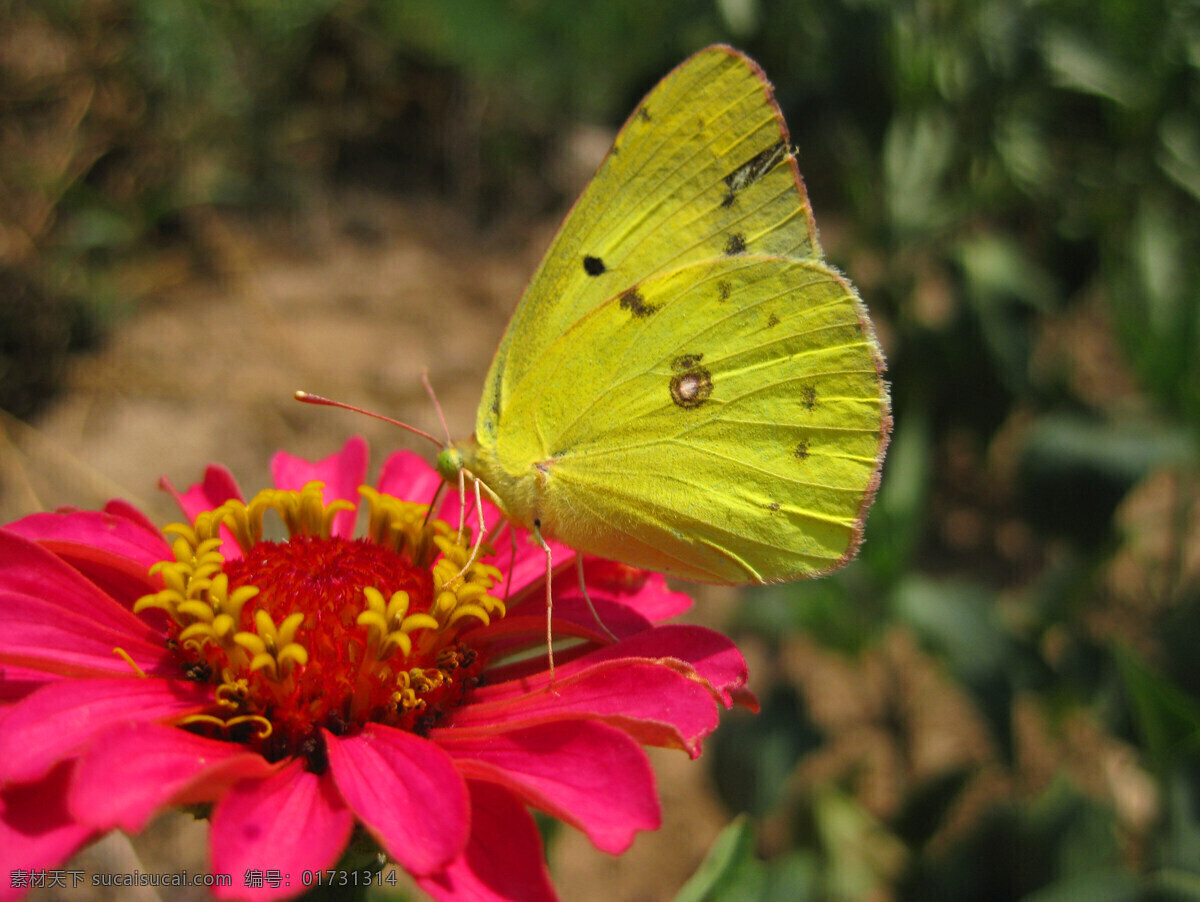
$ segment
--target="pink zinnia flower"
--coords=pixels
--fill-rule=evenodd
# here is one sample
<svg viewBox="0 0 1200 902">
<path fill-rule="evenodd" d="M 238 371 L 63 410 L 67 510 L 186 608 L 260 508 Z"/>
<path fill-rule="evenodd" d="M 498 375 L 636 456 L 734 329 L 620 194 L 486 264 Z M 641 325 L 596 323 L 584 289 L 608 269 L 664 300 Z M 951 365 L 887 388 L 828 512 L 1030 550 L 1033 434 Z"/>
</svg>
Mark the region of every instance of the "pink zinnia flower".
<svg viewBox="0 0 1200 902">
<path fill-rule="evenodd" d="M 432 499 L 439 478 L 419 457 L 402 451 L 387 459 L 377 489 L 366 488 L 367 445 L 352 438 L 340 452 L 315 464 L 281 453 L 271 462 L 276 487 L 245 503 L 228 470 L 210 466 L 203 482 L 175 495 L 190 523 L 168 527 L 172 545 L 139 511 L 117 500 L 100 512 L 69 510 L 30 516 L 0 529 L 0 704 L 0 899 L 22 895 L 28 876 L 59 865 L 82 846 L 113 828 L 137 833 L 158 812 L 172 805 L 211 804 L 211 866 L 233 880 L 217 896 L 279 898 L 304 891 L 302 875 L 337 863 L 357 823 L 435 899 L 554 899 L 529 805 L 572 824 L 602 850 L 617 854 L 661 819 L 651 770 L 641 745 L 675 747 L 697 756 L 702 738 L 716 727 L 718 703 L 752 705 L 743 658 L 726 638 L 700 627 L 654 625 L 691 604 L 656 576 L 598 559 L 584 561 L 589 591 L 614 643 L 584 607 L 572 566 L 554 578 L 554 636 L 576 644 L 556 651 L 557 674 L 550 680 L 544 642 L 544 556 L 521 534 L 510 566 L 509 542 L 460 573 L 471 553 L 471 537 L 457 535 L 459 500 L 450 493 L 442 521 L 426 518 L 427 505 L 398 499 Z M 274 510 L 289 538 L 264 540 L 264 513 Z M 366 538 L 352 539 L 360 496 L 366 501 Z M 571 551 L 555 547 L 556 563 L 572 564 Z M 488 506 L 489 527 L 501 520 Z"/>
</svg>

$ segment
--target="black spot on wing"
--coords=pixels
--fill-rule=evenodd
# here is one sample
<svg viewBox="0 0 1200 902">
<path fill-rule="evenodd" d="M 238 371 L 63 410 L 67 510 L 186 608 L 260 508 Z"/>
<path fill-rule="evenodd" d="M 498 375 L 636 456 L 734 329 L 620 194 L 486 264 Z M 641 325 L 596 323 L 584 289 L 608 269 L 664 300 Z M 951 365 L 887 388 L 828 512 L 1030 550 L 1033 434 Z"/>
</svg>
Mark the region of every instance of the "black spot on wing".
<svg viewBox="0 0 1200 902">
<path fill-rule="evenodd" d="M 802 462 L 808 459 L 809 453 L 809 443 L 807 439 L 799 441 L 793 452 L 793 455 L 797 460 Z"/>
<path fill-rule="evenodd" d="M 652 117 L 647 107 L 644 105 L 638 108 L 637 114 L 639 119 L 643 122 L 649 123 L 652 119 Z"/>
<path fill-rule="evenodd" d="M 801 392 L 803 406 L 809 411 L 813 410 L 817 403 L 817 392 L 815 386 L 810 385 L 804 387 Z"/>
<path fill-rule="evenodd" d="M 630 312 L 634 317 L 641 318 L 649 316 L 656 312 L 662 305 L 648 304 L 637 288 L 631 288 L 620 297 L 619 304 L 621 308 Z"/>
<path fill-rule="evenodd" d="M 671 368 L 676 372 L 684 372 L 688 370 L 696 368 L 703 359 L 704 354 L 687 354 L 675 357 L 671 362 Z"/>
<path fill-rule="evenodd" d="M 772 502 L 766 505 L 767 509 L 773 512 L 780 510 L 781 505 L 777 502 Z"/>
<path fill-rule="evenodd" d="M 767 328 L 772 328 L 780 323 L 780 319 L 775 313 L 771 313 L 768 318 L 767 323 Z"/>
<path fill-rule="evenodd" d="M 732 288 L 729 282 L 724 280 L 722 280 L 717 283 L 718 296 L 719 300 L 723 302 L 728 300 L 731 294 Z"/>
<path fill-rule="evenodd" d="M 601 258 L 589 255 L 585 255 L 583 259 L 583 268 L 588 275 L 594 277 L 604 274 L 608 269 Z"/>
<path fill-rule="evenodd" d="M 724 247 L 724 254 L 727 256 L 735 256 L 746 252 L 746 241 L 744 235 L 738 233 L 734 233 L 729 236 Z"/>
</svg>

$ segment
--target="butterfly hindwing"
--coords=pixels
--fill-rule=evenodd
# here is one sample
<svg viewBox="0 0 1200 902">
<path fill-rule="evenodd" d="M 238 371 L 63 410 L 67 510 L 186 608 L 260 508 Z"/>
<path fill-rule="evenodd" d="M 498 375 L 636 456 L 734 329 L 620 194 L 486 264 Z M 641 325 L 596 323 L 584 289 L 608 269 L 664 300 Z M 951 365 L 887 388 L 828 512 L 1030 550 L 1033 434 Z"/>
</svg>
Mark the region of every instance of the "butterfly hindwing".
<svg viewBox="0 0 1200 902">
<path fill-rule="evenodd" d="M 846 281 L 819 262 L 752 255 L 698 262 L 657 275 L 598 306 L 559 337 L 515 388 L 497 449 L 499 460 L 512 468 L 535 461 L 541 482 L 541 518 L 561 541 L 603 555 L 700 581 L 743 583 L 795 578 L 829 570 L 844 561 L 858 545 L 866 499 L 873 494 L 887 418 L 887 398 L 881 383 L 882 360 L 861 303 Z"/>
</svg>

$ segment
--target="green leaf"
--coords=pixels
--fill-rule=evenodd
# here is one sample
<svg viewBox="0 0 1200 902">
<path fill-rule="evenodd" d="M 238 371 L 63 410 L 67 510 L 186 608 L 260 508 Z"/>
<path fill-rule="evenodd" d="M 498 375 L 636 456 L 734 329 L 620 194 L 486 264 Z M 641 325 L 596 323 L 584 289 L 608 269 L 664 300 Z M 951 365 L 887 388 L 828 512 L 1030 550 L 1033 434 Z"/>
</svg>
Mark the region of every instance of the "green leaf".
<svg viewBox="0 0 1200 902">
<path fill-rule="evenodd" d="M 1168 899 L 1200 900 L 1200 775 L 1193 760 L 1172 768 L 1163 781 L 1165 828 L 1159 848 L 1162 866 L 1154 875 L 1154 883 L 1163 889 Z"/>
<path fill-rule="evenodd" d="M 1019 393 L 1027 391 L 1029 360 L 1032 348 L 1030 322 L 1035 314 L 1049 312 L 1057 303 L 1060 293 L 1054 278 L 1037 264 L 1012 238 L 999 234 L 987 234 L 963 240 L 954 251 L 961 270 L 966 296 L 979 322 L 981 333 L 1001 377 L 1008 388 Z"/>
<path fill-rule="evenodd" d="M 1164 676 L 1153 671 L 1130 649 L 1118 645 L 1113 651 L 1125 688 L 1131 699 L 1135 718 L 1144 748 L 1161 773 L 1166 770 L 1186 754 L 1194 754 L 1200 747 L 1200 701 L 1182 690 Z"/>
<path fill-rule="evenodd" d="M 1138 107 L 1145 102 L 1149 94 L 1148 87 L 1142 74 L 1127 67 L 1118 59 L 1090 43 L 1078 33 L 1059 28 L 1047 29 L 1042 42 L 1042 51 L 1048 66 L 1059 85 L 1076 91 L 1102 97 L 1127 107 Z"/>
<path fill-rule="evenodd" d="M 883 153 L 888 210 L 898 232 L 910 231 L 920 233 L 941 228 L 950 220 L 951 212 L 945 186 L 958 137 L 953 121 L 941 109 L 927 109 L 895 117 L 888 128 Z"/>
<path fill-rule="evenodd" d="M 903 865 L 907 852 L 902 842 L 891 833 L 853 797 L 829 786 L 818 794 L 813 807 L 814 819 L 828 863 L 825 888 L 826 898 L 856 900 L 878 896 L 881 887 L 892 880 Z"/>
<path fill-rule="evenodd" d="M 750 900 L 759 898 L 766 883 L 764 864 L 755 857 L 756 837 L 752 822 L 746 815 L 740 815 L 724 828 L 713 843 L 700 866 L 675 897 L 674 902 L 722 902 L 726 900 Z"/>
</svg>

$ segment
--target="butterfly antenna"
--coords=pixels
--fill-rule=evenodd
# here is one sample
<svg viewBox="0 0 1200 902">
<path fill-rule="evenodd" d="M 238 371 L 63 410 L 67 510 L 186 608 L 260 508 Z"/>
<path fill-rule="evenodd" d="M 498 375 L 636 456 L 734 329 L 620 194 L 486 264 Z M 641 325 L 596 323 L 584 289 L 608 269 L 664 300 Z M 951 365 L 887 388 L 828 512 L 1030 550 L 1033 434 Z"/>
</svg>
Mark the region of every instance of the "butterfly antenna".
<svg viewBox="0 0 1200 902">
<path fill-rule="evenodd" d="M 447 421 L 442 408 L 437 398 L 428 375 L 428 369 L 423 369 L 421 375 L 421 382 L 429 395 L 442 426 L 446 439 L 444 444 L 438 443 L 441 448 L 448 448 L 452 445 L 452 441 Z M 460 512 L 457 541 L 461 542 L 465 526 L 466 504 L 465 473 L 460 468 L 458 482 Z M 470 566 L 477 554 L 479 544 L 482 540 L 483 532 L 483 516 L 481 505 L 479 511 L 481 527 L 471 558 L 457 576 L 462 576 Z M 478 496 L 478 486 L 475 494 Z"/>
<path fill-rule="evenodd" d="M 446 439 L 446 443 L 444 447 L 449 447 L 452 443 L 450 433 L 444 413 L 429 379 L 428 370 L 424 369 L 421 375 L 421 381 L 430 397 L 435 409 L 442 424 Z"/>
<path fill-rule="evenodd" d="M 354 412 L 383 421 L 406 430 L 423 438 L 436 445 L 439 449 L 445 447 L 443 443 L 429 433 L 410 425 L 386 416 L 343 402 L 337 401 L 304 391 L 296 391 L 294 395 L 295 400 L 305 403 L 334 407 Z"/>
</svg>

